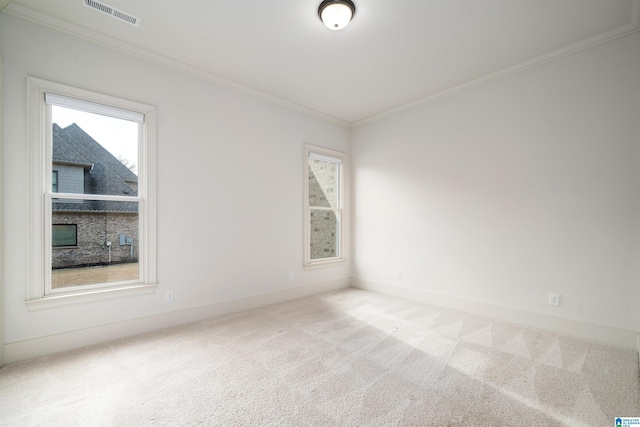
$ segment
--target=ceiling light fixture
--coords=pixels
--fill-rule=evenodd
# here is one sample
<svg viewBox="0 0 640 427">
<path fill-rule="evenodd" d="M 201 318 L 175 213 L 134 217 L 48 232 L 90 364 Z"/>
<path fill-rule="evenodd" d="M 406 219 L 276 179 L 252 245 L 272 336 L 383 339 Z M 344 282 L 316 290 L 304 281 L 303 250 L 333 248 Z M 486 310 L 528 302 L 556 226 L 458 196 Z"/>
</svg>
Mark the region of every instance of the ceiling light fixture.
<svg viewBox="0 0 640 427">
<path fill-rule="evenodd" d="M 355 13 L 355 4 L 350 0 L 325 0 L 319 5 L 318 14 L 326 27 L 332 30 L 339 30 L 347 26 Z"/>
</svg>

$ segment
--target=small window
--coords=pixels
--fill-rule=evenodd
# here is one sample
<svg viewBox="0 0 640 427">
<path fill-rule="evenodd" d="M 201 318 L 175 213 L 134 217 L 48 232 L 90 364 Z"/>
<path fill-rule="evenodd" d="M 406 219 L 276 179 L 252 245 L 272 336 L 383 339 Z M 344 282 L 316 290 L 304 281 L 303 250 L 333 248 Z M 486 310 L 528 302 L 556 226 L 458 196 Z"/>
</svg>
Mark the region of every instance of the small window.
<svg viewBox="0 0 640 427">
<path fill-rule="evenodd" d="M 56 247 L 77 246 L 77 224 L 52 224 L 52 246 Z"/>
<path fill-rule="evenodd" d="M 58 188 L 58 171 L 54 171 L 56 170 L 52 171 L 52 193 L 56 193 L 59 191 Z"/>
<path fill-rule="evenodd" d="M 312 267 L 327 266 L 345 261 L 344 245 L 345 239 L 344 224 L 345 220 L 344 205 L 345 201 L 344 188 L 344 175 L 346 154 L 318 147 L 307 146 L 305 152 L 305 267 Z"/>
</svg>

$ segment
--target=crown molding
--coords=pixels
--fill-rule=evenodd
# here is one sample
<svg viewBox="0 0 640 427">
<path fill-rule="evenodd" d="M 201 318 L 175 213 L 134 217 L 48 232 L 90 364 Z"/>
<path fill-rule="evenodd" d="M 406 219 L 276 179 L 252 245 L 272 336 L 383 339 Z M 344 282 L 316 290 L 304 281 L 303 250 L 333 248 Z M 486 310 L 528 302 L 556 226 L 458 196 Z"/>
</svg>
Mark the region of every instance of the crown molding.
<svg viewBox="0 0 640 427">
<path fill-rule="evenodd" d="M 11 2 L 11 0 L 0 0 L 0 10 L 4 13 L 42 25 L 131 55 L 196 77 L 215 84 L 238 92 L 347 129 L 356 128 L 439 100 L 544 64 L 640 31 L 640 0 L 631 0 L 630 23 L 618 28 L 520 63 L 416 100 L 353 122 L 349 122 L 252 88 L 182 62 L 76 25 Z"/>
<path fill-rule="evenodd" d="M 640 0 L 632 0 L 630 23 L 615 29 L 534 58 L 481 77 L 419 99 L 414 101 L 351 123 L 351 127 L 355 128 L 395 115 L 405 112 L 459 93 L 509 76 L 544 64 L 594 47 L 640 31 Z"/>
<path fill-rule="evenodd" d="M 232 81 L 217 75 L 174 59 L 133 45 L 42 13 L 11 2 L 2 12 L 59 31 L 75 36 L 79 38 L 123 52 L 168 68 L 176 70 L 241 93 L 321 120 L 347 129 L 352 126 L 349 122 L 334 117 L 292 102 Z M 3 3 L 11 0 L 0 0 L 0 11 Z"/>
</svg>

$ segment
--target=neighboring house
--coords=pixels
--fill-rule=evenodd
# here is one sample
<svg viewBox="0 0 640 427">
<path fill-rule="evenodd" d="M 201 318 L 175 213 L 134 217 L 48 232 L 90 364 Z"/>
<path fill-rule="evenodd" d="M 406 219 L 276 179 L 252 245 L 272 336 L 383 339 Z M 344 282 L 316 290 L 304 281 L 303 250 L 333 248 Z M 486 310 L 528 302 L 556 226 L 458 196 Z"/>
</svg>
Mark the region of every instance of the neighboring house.
<svg viewBox="0 0 640 427">
<path fill-rule="evenodd" d="M 311 228 L 310 239 L 310 259 L 314 260 L 335 257 L 337 256 L 336 250 L 339 250 L 337 245 L 339 241 L 338 228 L 338 219 L 333 211 L 310 211 Z M 316 207 L 323 207 L 328 208 L 337 206 L 337 199 L 339 195 L 336 187 L 337 183 L 338 166 L 334 163 L 322 161 L 310 161 L 309 166 L 309 191 L 310 205 Z"/>
<path fill-rule="evenodd" d="M 130 202 L 67 200 L 60 202 L 53 198 L 52 207 L 52 269 L 104 264 L 111 262 L 138 262 L 138 202 Z M 77 125 L 73 124 L 63 129 L 54 123 L 53 128 L 52 179 L 52 192 L 82 194 L 118 195 L 137 196 L 137 176 L 128 168 Z"/>
</svg>

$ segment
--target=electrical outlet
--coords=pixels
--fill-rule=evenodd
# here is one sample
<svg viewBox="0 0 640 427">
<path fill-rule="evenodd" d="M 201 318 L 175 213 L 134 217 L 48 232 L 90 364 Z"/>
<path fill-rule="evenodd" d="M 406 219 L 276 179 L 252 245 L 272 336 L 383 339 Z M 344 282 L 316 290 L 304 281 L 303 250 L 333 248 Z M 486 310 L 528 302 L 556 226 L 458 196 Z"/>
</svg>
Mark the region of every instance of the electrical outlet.
<svg viewBox="0 0 640 427">
<path fill-rule="evenodd" d="M 560 305 L 560 294 L 550 293 L 549 295 L 549 299 L 548 303 L 549 305 L 558 306 Z"/>
<path fill-rule="evenodd" d="M 166 291 L 165 294 L 165 302 L 173 302 L 174 300 L 174 292 L 172 291 Z"/>
<path fill-rule="evenodd" d="M 294 273 L 289 273 L 288 279 L 290 282 L 294 281 Z"/>
<path fill-rule="evenodd" d="M 403 273 L 401 272 L 403 271 L 397 271 L 395 274 L 396 280 L 402 280 Z"/>
</svg>

